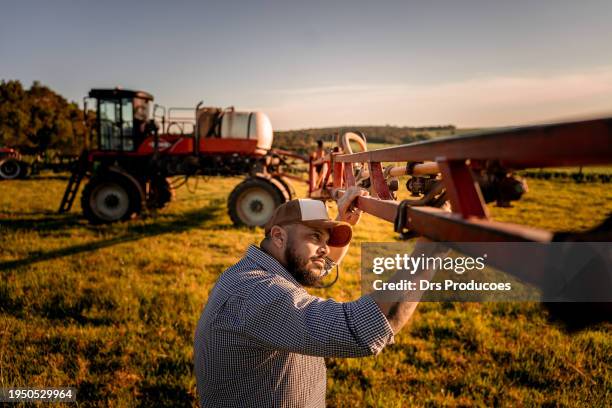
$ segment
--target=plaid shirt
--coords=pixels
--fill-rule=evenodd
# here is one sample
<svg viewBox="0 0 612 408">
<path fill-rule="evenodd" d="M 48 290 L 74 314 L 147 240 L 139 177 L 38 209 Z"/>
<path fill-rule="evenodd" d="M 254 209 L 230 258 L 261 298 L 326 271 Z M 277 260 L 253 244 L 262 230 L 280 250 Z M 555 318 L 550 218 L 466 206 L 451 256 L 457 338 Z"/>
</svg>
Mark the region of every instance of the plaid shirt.
<svg viewBox="0 0 612 408">
<path fill-rule="evenodd" d="M 200 407 L 325 407 L 326 369 L 323 357 L 358 357 L 378 354 L 386 344 L 393 343 L 393 333 L 389 324 L 373 299 L 366 295 L 353 302 L 342 303 L 309 295 L 288 271 L 274 258 L 255 246 L 250 246 L 245 257 L 222 274 L 209 296 L 208 303 L 202 313 L 196 330 L 194 359 Z"/>
</svg>

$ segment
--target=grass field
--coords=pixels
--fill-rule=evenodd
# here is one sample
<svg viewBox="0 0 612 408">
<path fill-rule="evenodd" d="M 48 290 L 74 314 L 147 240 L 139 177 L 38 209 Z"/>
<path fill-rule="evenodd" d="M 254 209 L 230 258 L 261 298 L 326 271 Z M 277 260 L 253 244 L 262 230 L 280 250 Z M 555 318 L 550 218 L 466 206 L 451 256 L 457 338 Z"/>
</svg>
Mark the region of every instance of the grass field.
<svg viewBox="0 0 612 408">
<path fill-rule="evenodd" d="M 192 342 L 195 324 L 219 273 L 240 258 L 249 244 L 260 242 L 262 229 L 234 229 L 226 213 L 226 197 L 239 178 L 212 178 L 200 181 L 193 194 L 182 188 L 169 208 L 143 220 L 92 228 L 81 217 L 78 203 L 70 214 L 55 214 L 66 180 L 49 174 L 41 178 L 0 183 L 0 386 L 76 386 L 80 406 L 197 406 L 192 360 Z M 357 359 L 328 359 L 328 407 L 528 406 L 608 407 L 612 396 L 612 326 L 602 325 L 571 335 L 547 321 L 546 312 L 537 304 L 515 303 L 464 304 L 454 303 L 421 303 L 411 324 L 396 337 L 396 342 L 376 357 Z M 569 181 L 530 180 L 530 192 L 512 209 L 491 208 L 494 218 L 557 230 L 583 230 L 594 226 L 612 211 L 612 193 L 609 186 L 596 184 L 578 185 Z M 360 242 L 396 240 L 390 225 L 367 215 L 356 228 L 356 238 L 344 263 L 339 283 L 329 289 L 311 291 L 317 295 L 347 301 L 359 297 Z"/>
</svg>

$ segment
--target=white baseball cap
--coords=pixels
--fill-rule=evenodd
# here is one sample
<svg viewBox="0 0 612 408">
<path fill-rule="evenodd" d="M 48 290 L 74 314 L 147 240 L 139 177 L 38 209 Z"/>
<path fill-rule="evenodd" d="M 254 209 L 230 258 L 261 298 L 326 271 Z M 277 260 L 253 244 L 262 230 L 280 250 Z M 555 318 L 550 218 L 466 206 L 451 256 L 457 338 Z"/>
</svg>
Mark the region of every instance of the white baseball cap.
<svg viewBox="0 0 612 408">
<path fill-rule="evenodd" d="M 287 202 L 279 206 L 265 226 L 265 233 L 268 234 L 274 225 L 280 226 L 289 224 L 300 223 L 313 228 L 328 229 L 330 236 L 327 245 L 337 247 L 344 247 L 349 243 L 352 237 L 352 228 L 350 224 L 346 222 L 333 220 L 329 217 L 325 204 L 320 200 L 306 199 L 296 199 Z"/>
</svg>

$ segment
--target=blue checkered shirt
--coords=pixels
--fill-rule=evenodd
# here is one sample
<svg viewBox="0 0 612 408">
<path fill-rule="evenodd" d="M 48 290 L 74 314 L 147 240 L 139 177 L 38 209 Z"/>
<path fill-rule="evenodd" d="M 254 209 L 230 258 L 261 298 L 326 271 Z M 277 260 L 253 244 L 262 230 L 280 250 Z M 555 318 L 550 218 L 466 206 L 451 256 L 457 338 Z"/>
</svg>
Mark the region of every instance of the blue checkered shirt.
<svg viewBox="0 0 612 408">
<path fill-rule="evenodd" d="M 200 407 L 325 407 L 326 371 L 324 357 L 358 357 L 378 354 L 388 344 L 393 343 L 393 332 L 388 322 L 372 298 L 366 295 L 353 302 L 342 303 L 309 295 L 288 271 L 274 258 L 255 246 L 250 246 L 245 257 L 222 274 L 210 294 L 207 305 L 202 313 L 195 333 L 194 358 Z"/>
</svg>

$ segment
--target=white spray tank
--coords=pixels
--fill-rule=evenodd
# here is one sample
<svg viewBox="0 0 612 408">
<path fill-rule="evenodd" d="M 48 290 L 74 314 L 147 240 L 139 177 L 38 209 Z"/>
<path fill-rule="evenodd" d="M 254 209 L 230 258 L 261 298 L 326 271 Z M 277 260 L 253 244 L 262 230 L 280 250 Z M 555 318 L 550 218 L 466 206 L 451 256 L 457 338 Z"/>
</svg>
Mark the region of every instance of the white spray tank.
<svg viewBox="0 0 612 408">
<path fill-rule="evenodd" d="M 267 151 L 271 149 L 273 140 L 273 131 L 271 123 L 267 115 L 262 112 L 252 112 L 236 111 L 232 108 L 224 110 L 217 108 L 206 107 L 198 109 L 197 117 L 198 123 L 198 131 L 200 138 L 211 137 L 211 136 L 224 139 L 244 139 L 256 141 L 256 150 Z"/>
</svg>

